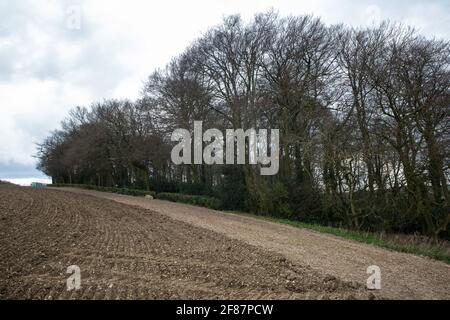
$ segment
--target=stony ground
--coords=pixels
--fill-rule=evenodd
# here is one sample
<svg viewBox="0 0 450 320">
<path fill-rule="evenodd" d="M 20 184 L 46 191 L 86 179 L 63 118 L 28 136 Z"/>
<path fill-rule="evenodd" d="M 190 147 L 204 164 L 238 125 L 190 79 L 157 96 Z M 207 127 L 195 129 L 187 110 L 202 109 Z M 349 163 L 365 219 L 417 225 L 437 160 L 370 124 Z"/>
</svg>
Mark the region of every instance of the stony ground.
<svg viewBox="0 0 450 320">
<path fill-rule="evenodd" d="M 314 269 L 307 260 L 295 259 L 284 254 L 244 240 L 192 223 L 171 217 L 167 214 L 144 208 L 85 194 L 51 189 L 38 189 L 0 186 L 0 299 L 222 299 L 366 299 L 382 297 L 381 293 L 372 293 L 365 289 L 364 282 L 341 280 L 333 274 Z M 67 291 L 66 280 L 69 276 L 66 271 L 69 265 L 78 265 L 81 270 L 81 290 Z M 436 270 L 436 276 L 450 280 L 447 268 L 444 275 L 441 270 Z M 154 202 L 153 205 L 167 205 L 164 210 L 178 209 L 163 202 Z M 186 211 L 199 212 L 197 207 L 185 206 Z M 217 212 L 207 212 L 213 217 Z M 184 210 L 178 214 L 190 214 Z"/>
<path fill-rule="evenodd" d="M 369 265 L 378 265 L 381 269 L 381 280 L 382 290 L 376 292 L 376 296 L 392 299 L 450 299 L 450 265 L 427 258 L 392 251 L 382 248 L 330 235 L 248 217 L 177 203 L 92 191 L 76 189 L 66 189 L 68 191 L 92 195 L 122 203 L 148 209 L 179 221 L 218 233 L 226 237 L 257 247 L 265 252 L 283 256 L 291 263 L 305 267 L 309 267 L 318 273 L 324 275 L 328 274 L 343 281 L 365 285 L 368 276 L 366 272 Z"/>
</svg>

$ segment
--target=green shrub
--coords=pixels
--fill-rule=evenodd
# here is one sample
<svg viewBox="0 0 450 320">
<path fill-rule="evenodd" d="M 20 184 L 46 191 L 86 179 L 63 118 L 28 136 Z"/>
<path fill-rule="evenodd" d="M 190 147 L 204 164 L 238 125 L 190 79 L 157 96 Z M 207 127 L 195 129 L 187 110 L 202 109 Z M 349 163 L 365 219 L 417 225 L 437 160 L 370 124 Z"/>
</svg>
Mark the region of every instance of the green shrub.
<svg viewBox="0 0 450 320">
<path fill-rule="evenodd" d="M 152 191 L 134 189 L 124 188 L 105 187 L 92 185 L 72 184 L 52 184 L 47 186 L 52 187 L 72 187 L 90 190 L 94 190 L 104 192 L 114 193 L 135 196 L 142 196 L 151 195 L 152 197 L 156 197 L 156 193 Z"/>
<path fill-rule="evenodd" d="M 219 197 L 221 200 L 224 209 L 231 210 L 245 211 L 249 211 L 250 207 L 247 200 L 249 199 L 250 195 L 248 194 L 242 169 L 242 167 L 238 166 L 224 166 L 223 171 L 223 178 L 221 183 L 218 188 Z"/>
<path fill-rule="evenodd" d="M 271 188 L 271 192 L 270 197 L 271 203 L 273 210 L 272 215 L 277 215 L 283 217 L 290 218 L 293 213 L 289 203 L 289 194 L 284 185 L 280 182 L 276 182 Z"/>
<path fill-rule="evenodd" d="M 158 199 L 166 200 L 175 202 L 179 202 L 192 204 L 201 206 L 213 209 L 221 209 L 221 201 L 217 198 L 206 196 L 190 195 L 175 193 L 158 193 L 157 196 Z"/>
</svg>

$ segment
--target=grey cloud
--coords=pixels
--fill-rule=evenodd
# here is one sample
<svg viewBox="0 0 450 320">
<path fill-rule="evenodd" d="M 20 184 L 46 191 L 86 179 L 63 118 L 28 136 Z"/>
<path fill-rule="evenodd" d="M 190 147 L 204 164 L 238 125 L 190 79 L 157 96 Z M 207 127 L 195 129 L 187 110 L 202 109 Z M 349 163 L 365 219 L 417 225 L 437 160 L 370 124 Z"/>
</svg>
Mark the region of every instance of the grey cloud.
<svg viewBox="0 0 450 320">
<path fill-rule="evenodd" d="M 47 178 L 44 174 L 33 167 L 19 164 L 15 163 L 7 163 L 9 164 L 0 163 L 0 180 L 2 179 L 13 178 L 25 178 L 34 177 Z"/>
</svg>

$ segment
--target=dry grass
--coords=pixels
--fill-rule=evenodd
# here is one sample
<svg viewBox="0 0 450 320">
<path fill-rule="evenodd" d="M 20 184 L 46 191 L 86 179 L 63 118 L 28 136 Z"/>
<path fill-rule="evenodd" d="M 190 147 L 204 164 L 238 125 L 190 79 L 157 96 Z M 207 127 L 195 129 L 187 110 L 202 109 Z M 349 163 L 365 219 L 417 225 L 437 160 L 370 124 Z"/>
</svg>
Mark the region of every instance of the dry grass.
<svg viewBox="0 0 450 320">
<path fill-rule="evenodd" d="M 351 230 L 306 223 L 284 219 L 263 216 L 249 215 L 257 218 L 285 224 L 301 228 L 304 228 L 334 235 L 345 238 L 386 248 L 395 251 L 409 253 L 417 255 L 424 256 L 445 262 L 450 264 L 450 242 L 445 240 L 434 240 L 425 236 L 417 234 L 412 235 L 400 234 L 375 233 Z"/>
</svg>

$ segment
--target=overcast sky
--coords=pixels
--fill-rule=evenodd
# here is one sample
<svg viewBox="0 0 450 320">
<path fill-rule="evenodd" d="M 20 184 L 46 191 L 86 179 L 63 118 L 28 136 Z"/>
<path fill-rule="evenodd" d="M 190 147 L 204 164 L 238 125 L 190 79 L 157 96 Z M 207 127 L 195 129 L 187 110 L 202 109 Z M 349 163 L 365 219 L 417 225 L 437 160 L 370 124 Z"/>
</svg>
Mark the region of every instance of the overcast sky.
<svg viewBox="0 0 450 320">
<path fill-rule="evenodd" d="M 357 0 L 278 0 L 186 0 L 182 1 L 166 0 L 161 1 L 105 0 L 72 1 L 64 0 L 0 0 L 0 179 L 27 178 L 21 182 L 45 177 L 35 169 L 35 143 L 41 141 L 52 130 L 57 128 L 69 109 L 77 105 L 88 106 L 91 102 L 109 98 L 136 98 L 142 86 L 142 81 L 156 68 L 162 67 L 211 26 L 219 24 L 224 16 L 237 13 L 248 19 L 258 12 L 263 12 L 273 8 L 283 15 L 313 14 L 321 17 L 326 24 L 343 23 L 354 26 L 368 25 L 387 19 L 416 27 L 425 35 L 450 40 L 450 0 L 389 0 Z"/>
</svg>

